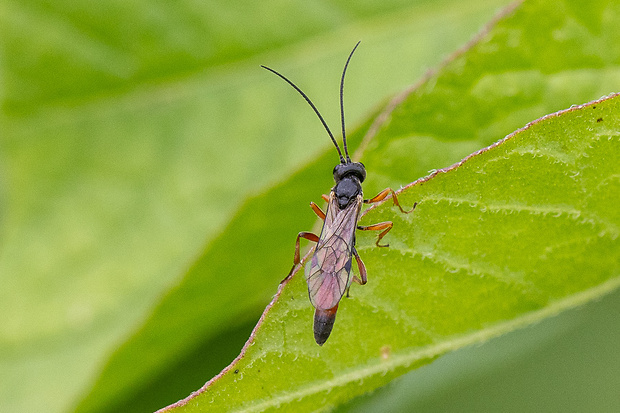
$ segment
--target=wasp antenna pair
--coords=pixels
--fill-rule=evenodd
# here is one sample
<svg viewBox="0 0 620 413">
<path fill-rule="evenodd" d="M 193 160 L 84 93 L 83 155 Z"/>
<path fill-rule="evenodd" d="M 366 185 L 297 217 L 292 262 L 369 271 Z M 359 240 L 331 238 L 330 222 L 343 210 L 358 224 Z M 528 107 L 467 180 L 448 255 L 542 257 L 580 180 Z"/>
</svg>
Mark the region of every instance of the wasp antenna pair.
<svg viewBox="0 0 620 413">
<path fill-rule="evenodd" d="M 343 146 L 346 158 L 343 155 L 341 150 L 335 138 L 321 114 L 308 96 L 297 86 L 293 82 L 283 75 L 275 70 L 263 65 L 260 66 L 275 74 L 284 80 L 290 85 L 304 98 L 314 111 L 320 120 L 336 148 L 337 150 L 342 164 L 351 163 L 351 160 L 348 151 L 346 137 L 344 113 L 344 104 L 343 100 L 344 92 L 344 81 L 347 68 L 353 54 L 361 42 L 359 40 L 349 55 L 342 74 L 340 85 L 340 98 L 341 120 L 342 130 Z"/>
<path fill-rule="evenodd" d="M 311 202 L 311 208 L 324 221 L 320 236 L 307 232 L 299 232 L 296 241 L 293 267 L 287 278 L 291 276 L 300 262 L 300 239 L 303 238 L 317 243 L 313 256 L 307 264 L 305 273 L 310 301 L 315 308 L 314 325 L 314 337 L 317 344 L 323 345 L 331 334 L 339 304 L 344 294 L 348 292 L 353 281 L 363 286 L 367 281 L 366 268 L 355 247 L 355 230 L 372 230 L 381 231 L 376 242 L 377 247 L 388 247 L 379 243 L 394 225 L 388 221 L 366 226 L 358 225 L 361 205 L 383 201 L 390 193 L 395 204 L 404 213 L 412 212 L 416 204 L 407 212 L 401 207 L 393 190 L 388 188 L 372 198 L 364 200 L 361 183 L 366 179 L 366 171 L 363 163 L 351 161 L 348 151 L 345 130 L 343 94 L 345 74 L 350 61 L 360 42 L 358 42 L 347 58 L 340 82 L 340 106 L 344 156 L 334 136 L 316 107 L 305 93 L 285 76 L 266 66 L 261 66 L 272 72 L 287 82 L 306 100 L 319 118 L 337 150 L 341 162 L 334 167 L 333 173 L 335 184 L 327 199 L 327 208 L 325 213 L 316 203 Z M 352 260 L 355 256 L 360 277 L 351 274 Z"/>
</svg>

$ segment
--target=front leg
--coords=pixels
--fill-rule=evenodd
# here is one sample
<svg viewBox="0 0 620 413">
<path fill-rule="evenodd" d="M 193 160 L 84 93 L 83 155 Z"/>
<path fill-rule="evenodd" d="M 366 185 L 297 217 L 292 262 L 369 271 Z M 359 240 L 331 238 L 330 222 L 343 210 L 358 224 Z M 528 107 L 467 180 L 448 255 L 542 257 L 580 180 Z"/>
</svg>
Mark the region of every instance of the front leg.
<svg viewBox="0 0 620 413">
<path fill-rule="evenodd" d="M 390 188 L 386 188 L 381 192 L 371 199 L 367 199 L 362 202 L 369 204 L 379 202 L 383 200 L 391 193 L 394 204 L 400 209 L 402 213 L 410 213 L 414 210 L 417 205 L 417 201 L 413 206 L 411 210 L 405 211 L 400 204 L 397 198 L 395 191 Z"/>
<path fill-rule="evenodd" d="M 323 220 L 324 222 L 326 215 L 316 203 L 312 202 L 311 201 L 310 206 L 317 216 Z"/>
</svg>

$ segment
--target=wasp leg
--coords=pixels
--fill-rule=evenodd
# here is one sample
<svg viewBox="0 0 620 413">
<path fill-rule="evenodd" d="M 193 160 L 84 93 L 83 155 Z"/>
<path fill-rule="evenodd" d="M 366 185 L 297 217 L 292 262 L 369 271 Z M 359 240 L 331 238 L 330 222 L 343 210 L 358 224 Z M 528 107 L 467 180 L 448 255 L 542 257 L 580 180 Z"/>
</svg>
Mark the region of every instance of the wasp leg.
<svg viewBox="0 0 620 413">
<path fill-rule="evenodd" d="M 319 237 L 313 233 L 307 232 L 300 232 L 296 238 L 295 249 L 294 262 L 294 266 L 300 263 L 300 238 L 306 239 L 310 241 L 317 242 L 319 241 Z M 326 215 L 320 208 L 318 205 L 311 201 L 310 206 L 317 216 L 318 216 L 323 220 L 325 220 Z"/>
<path fill-rule="evenodd" d="M 383 231 L 379 235 L 376 242 L 376 246 L 381 247 L 389 247 L 389 244 L 379 244 L 382 238 L 390 231 L 394 224 L 390 221 L 385 221 L 387 222 L 383 222 L 367 226 L 357 226 L 357 229 L 366 231 L 369 230 L 374 230 Z"/>
<path fill-rule="evenodd" d="M 352 280 L 360 285 L 363 285 L 367 283 L 367 273 L 366 268 L 357 251 L 354 246 L 352 252 L 357 262 L 360 274 L 361 280 L 354 274 Z M 350 284 L 348 284 L 346 292 L 347 299 L 349 296 Z"/>
<path fill-rule="evenodd" d="M 283 281 L 289 278 L 292 274 L 295 268 L 300 262 L 300 238 L 306 239 L 310 241 L 317 242 L 319 241 L 319 237 L 312 233 L 308 232 L 300 232 L 297 237 L 295 245 L 295 249 L 294 262 L 293 266 L 288 274 Z M 326 215 L 316 203 L 312 202 L 311 201 L 310 206 L 317 216 L 323 220 L 325 220 Z"/>
<path fill-rule="evenodd" d="M 306 239 L 310 241 L 317 242 L 319 241 L 319 237 L 316 235 L 312 233 L 308 232 L 300 232 L 297 237 L 296 240 L 295 248 L 294 263 L 296 265 L 300 263 L 300 238 L 302 238 Z"/>
<path fill-rule="evenodd" d="M 317 216 L 318 216 L 323 220 L 325 220 L 326 215 L 316 203 L 312 202 L 311 201 L 310 206 L 313 210 Z"/>
<path fill-rule="evenodd" d="M 317 242 L 319 241 L 319 237 L 313 233 L 307 232 L 300 232 L 297 236 L 295 246 L 294 263 L 289 273 L 281 282 L 281 283 L 288 279 L 292 276 L 293 272 L 298 264 L 300 263 L 300 238 L 306 239 L 310 241 Z"/>
<path fill-rule="evenodd" d="M 367 283 L 367 275 L 366 268 L 357 251 L 353 246 L 352 252 L 357 262 L 361 280 L 358 277 L 354 275 L 353 277 L 353 281 L 357 282 L 358 284 L 363 285 Z"/>
<path fill-rule="evenodd" d="M 329 196 L 325 194 L 322 194 L 322 198 L 325 202 L 329 202 Z"/>
<path fill-rule="evenodd" d="M 410 211 L 405 211 L 400 204 L 398 200 L 395 191 L 390 188 L 386 188 L 381 192 L 374 197 L 363 201 L 364 203 L 369 204 L 379 202 L 383 200 L 391 193 L 394 204 L 399 207 L 402 213 L 410 213 L 414 210 L 417 205 L 417 201 Z"/>
</svg>

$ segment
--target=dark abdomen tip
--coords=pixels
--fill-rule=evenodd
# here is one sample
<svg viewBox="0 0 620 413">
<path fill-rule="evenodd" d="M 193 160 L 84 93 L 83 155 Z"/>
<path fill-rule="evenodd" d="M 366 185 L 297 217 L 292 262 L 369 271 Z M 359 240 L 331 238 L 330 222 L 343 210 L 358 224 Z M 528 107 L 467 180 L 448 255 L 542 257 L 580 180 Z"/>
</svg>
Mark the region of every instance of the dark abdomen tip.
<svg viewBox="0 0 620 413">
<path fill-rule="evenodd" d="M 314 337 L 317 344 L 321 346 L 324 344 L 330 335 L 335 321 L 338 304 L 331 309 L 325 310 L 316 309 L 314 319 Z"/>
</svg>

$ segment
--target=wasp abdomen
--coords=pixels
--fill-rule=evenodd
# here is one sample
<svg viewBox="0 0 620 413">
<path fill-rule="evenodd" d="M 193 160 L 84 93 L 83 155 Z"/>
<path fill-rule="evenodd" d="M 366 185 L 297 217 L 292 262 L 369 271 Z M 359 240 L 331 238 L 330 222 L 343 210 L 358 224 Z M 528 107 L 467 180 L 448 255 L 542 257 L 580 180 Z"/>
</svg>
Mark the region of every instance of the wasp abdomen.
<svg viewBox="0 0 620 413">
<path fill-rule="evenodd" d="M 338 303 L 336 306 L 327 310 L 316 309 L 314 319 L 314 336 L 316 343 L 322 346 L 326 341 L 330 335 L 334 324 L 338 307 Z"/>
</svg>

